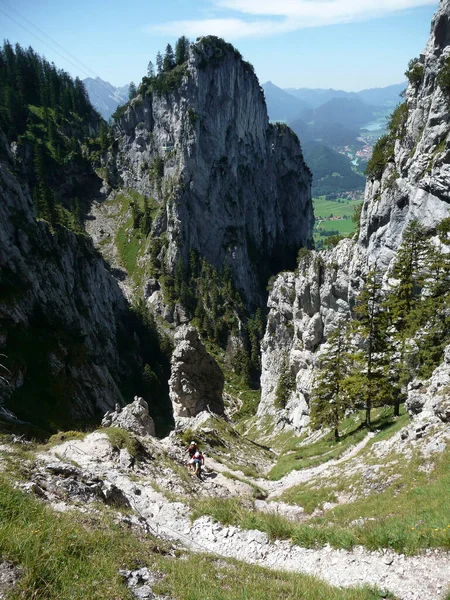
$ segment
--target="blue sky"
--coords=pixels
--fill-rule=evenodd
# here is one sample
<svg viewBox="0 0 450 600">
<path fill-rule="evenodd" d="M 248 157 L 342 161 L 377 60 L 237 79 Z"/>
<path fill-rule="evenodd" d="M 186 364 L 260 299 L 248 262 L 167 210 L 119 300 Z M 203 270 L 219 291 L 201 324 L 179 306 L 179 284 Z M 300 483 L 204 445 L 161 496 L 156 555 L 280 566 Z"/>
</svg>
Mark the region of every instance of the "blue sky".
<svg viewBox="0 0 450 600">
<path fill-rule="evenodd" d="M 81 78 L 97 75 L 115 85 L 122 85 L 132 80 L 138 83 L 158 50 L 164 51 L 167 42 L 174 43 L 179 35 L 186 34 L 191 40 L 208 33 L 218 35 L 233 43 L 254 66 L 261 83 L 269 80 L 281 87 L 331 87 L 354 91 L 370 87 L 379 87 L 403 81 L 408 60 L 422 52 L 428 38 L 432 16 L 439 4 L 438 0 L 137 0 L 130 2 L 122 0 L 79 0 L 75 2 L 23 0 L 0 0 L 0 27 L 1 37 L 33 48 L 60 67 Z"/>
</svg>

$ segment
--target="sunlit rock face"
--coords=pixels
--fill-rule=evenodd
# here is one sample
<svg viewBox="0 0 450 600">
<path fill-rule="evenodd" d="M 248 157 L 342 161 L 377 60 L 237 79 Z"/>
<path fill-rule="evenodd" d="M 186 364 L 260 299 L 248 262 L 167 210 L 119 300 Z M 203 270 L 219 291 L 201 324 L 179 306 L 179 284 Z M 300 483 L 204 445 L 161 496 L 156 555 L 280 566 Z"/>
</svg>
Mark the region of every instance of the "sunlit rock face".
<svg viewBox="0 0 450 600">
<path fill-rule="evenodd" d="M 163 236 L 164 242 L 159 258 L 168 270 L 172 270 L 179 257 L 188 262 L 190 250 L 195 250 L 219 270 L 227 262 L 231 267 L 237 288 L 243 291 L 246 301 L 251 304 L 260 299 L 263 278 L 284 268 L 294 268 L 296 251 L 302 246 L 311 246 L 313 221 L 311 194 L 311 174 L 304 162 L 297 136 L 286 126 L 269 124 L 264 94 L 252 69 L 231 46 L 223 42 L 220 51 L 204 38 L 192 46 L 183 74 L 175 88 L 165 93 L 141 90 L 141 94 L 134 100 L 116 126 L 116 152 L 114 166 L 117 178 L 124 187 L 133 188 L 158 200 L 161 207 L 153 225 L 153 236 Z"/>
<path fill-rule="evenodd" d="M 431 34 L 424 53 L 420 55 L 419 63 L 423 68 L 423 78 L 416 84 L 410 84 L 405 92 L 406 118 L 403 131 L 395 142 L 394 159 L 386 165 L 380 178 L 368 179 L 360 222 L 360 231 L 357 239 L 341 241 L 333 251 L 314 253 L 299 264 L 297 273 L 281 273 L 276 280 L 268 301 L 269 313 L 267 327 L 262 347 L 262 397 L 258 413 L 259 420 L 268 415 L 274 419 L 277 428 L 293 427 L 299 432 L 308 421 L 308 403 L 317 352 L 338 320 L 348 318 L 361 284 L 361 276 L 374 264 L 387 271 L 395 258 L 405 229 L 412 220 L 416 219 L 431 232 L 441 220 L 450 215 L 450 143 L 447 139 L 450 131 L 450 94 L 439 86 L 438 77 L 450 52 L 450 0 L 442 0 L 432 23 Z M 287 366 L 296 381 L 283 411 L 275 407 L 276 388 L 282 372 Z M 411 411 L 416 404 L 426 403 L 422 392 L 412 389 L 410 395 Z M 444 406 L 440 412 L 446 417 L 448 409 Z"/>
</svg>

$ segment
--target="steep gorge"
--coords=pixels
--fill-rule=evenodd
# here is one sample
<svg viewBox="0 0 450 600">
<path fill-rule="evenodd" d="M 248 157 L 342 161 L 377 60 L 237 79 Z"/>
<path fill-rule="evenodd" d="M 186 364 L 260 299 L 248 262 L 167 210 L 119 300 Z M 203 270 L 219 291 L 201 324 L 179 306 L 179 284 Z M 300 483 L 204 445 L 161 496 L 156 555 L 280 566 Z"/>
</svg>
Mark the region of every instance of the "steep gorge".
<svg viewBox="0 0 450 600">
<path fill-rule="evenodd" d="M 2 277 L 1 315 L 2 351 L 11 374 L 1 384 L 3 418 L 15 420 L 7 411 L 48 431 L 98 419 L 104 411 L 129 400 L 137 393 L 148 398 L 151 414 L 162 432 L 171 422 L 168 395 L 168 343 L 162 341 L 151 310 L 178 324 L 187 320 L 182 304 L 174 318 L 170 294 L 181 270 L 191 266 L 194 252 L 197 268 L 204 264 L 203 285 L 211 288 L 209 279 L 225 272 L 230 298 L 223 301 L 224 309 L 234 310 L 234 334 L 239 332 L 248 310 L 262 305 L 269 276 L 294 264 L 298 248 L 312 244 L 311 175 L 303 160 L 298 139 L 286 126 L 269 124 L 264 97 L 252 68 L 231 45 L 211 36 L 191 46 L 185 63 L 153 80 L 144 77 L 139 94 L 121 112 L 109 133 L 83 98 L 83 114 L 39 104 L 46 90 L 30 90 L 30 105 L 22 107 L 28 117 L 18 129 L 7 112 L 1 114 L 9 138 L 2 141 L 2 229 L 0 234 Z M 6 48 L 5 54 L 14 65 L 21 59 L 37 69 L 40 59 L 32 52 Z M 144 232 L 136 228 L 136 215 L 147 204 L 152 212 Z M 41 61 L 52 77 L 61 77 L 70 88 L 68 76 Z M 84 112 L 95 121 L 93 126 L 82 121 Z M 70 127 L 69 114 L 80 126 Z"/>
</svg>

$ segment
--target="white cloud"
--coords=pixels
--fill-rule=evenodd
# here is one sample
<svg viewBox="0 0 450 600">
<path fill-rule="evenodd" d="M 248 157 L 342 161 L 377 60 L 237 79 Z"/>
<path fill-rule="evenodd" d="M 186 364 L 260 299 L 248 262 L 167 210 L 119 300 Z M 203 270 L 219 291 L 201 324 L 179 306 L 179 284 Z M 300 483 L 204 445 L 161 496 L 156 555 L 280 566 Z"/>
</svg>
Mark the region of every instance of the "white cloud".
<svg viewBox="0 0 450 600">
<path fill-rule="evenodd" d="M 232 39 L 280 34 L 309 27 L 315 27 L 348 22 L 366 20 L 421 6 L 436 5 L 437 0 L 212 0 L 215 7 L 236 12 L 238 17 L 251 16 L 260 18 L 249 20 L 242 18 L 222 18 L 195 20 L 172 21 L 148 27 L 147 31 L 160 34 L 177 36 L 181 33 L 193 37 L 210 34 Z"/>
<path fill-rule="evenodd" d="M 148 27 L 147 32 L 162 34 L 169 36 L 178 36 L 182 34 L 192 38 L 205 35 L 214 35 L 228 39 L 239 39 L 247 37 L 270 35 L 276 30 L 277 33 L 286 31 L 292 29 L 286 29 L 287 24 L 285 21 L 281 22 L 273 22 L 268 20 L 248 22 L 238 19 L 207 19 L 199 20 L 173 21 L 158 25 Z"/>
</svg>

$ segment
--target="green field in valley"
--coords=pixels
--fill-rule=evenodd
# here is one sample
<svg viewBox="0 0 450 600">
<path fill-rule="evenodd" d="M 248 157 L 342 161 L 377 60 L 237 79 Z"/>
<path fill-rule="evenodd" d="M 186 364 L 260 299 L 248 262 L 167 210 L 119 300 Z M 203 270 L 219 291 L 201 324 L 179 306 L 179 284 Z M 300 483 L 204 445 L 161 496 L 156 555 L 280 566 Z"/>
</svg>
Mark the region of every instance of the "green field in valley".
<svg viewBox="0 0 450 600">
<path fill-rule="evenodd" d="M 327 238 L 320 233 L 332 231 L 337 232 L 341 235 L 348 236 L 356 231 L 356 224 L 352 221 L 352 217 L 356 208 L 361 204 L 362 200 L 352 200 L 344 198 L 333 200 L 327 200 L 325 196 L 313 198 L 314 213 L 317 219 L 314 230 L 314 238 L 316 245 L 320 247 L 320 241 L 325 242 Z"/>
</svg>

